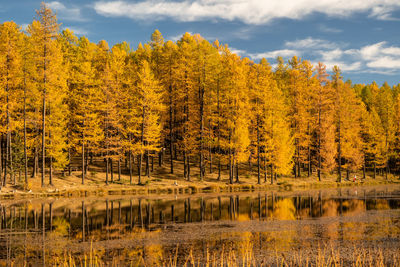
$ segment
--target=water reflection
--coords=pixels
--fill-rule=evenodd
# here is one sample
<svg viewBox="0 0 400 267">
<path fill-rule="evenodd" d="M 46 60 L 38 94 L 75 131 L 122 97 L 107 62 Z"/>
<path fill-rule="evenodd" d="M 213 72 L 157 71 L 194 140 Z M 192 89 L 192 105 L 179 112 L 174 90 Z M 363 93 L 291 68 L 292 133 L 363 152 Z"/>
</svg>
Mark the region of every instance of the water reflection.
<svg viewBox="0 0 400 267">
<path fill-rule="evenodd" d="M 275 192 L 250 194 L 189 196 L 163 199 L 137 197 L 111 198 L 63 199 L 48 201 L 25 201 L 0 203 L 0 265 L 23 265 L 27 262 L 33 265 L 50 265 L 69 257 L 78 257 L 84 254 L 104 263 L 127 262 L 150 266 L 162 265 L 166 261 L 181 263 L 196 259 L 206 260 L 213 256 L 214 260 L 233 259 L 233 251 L 242 257 L 239 262 L 258 262 L 274 251 L 289 251 L 294 248 L 311 249 L 319 242 L 360 242 L 388 240 L 396 244 L 392 249 L 399 249 L 400 226 L 399 221 L 400 192 L 397 188 L 379 190 L 353 189 L 345 190 L 312 192 L 288 195 Z"/>
</svg>

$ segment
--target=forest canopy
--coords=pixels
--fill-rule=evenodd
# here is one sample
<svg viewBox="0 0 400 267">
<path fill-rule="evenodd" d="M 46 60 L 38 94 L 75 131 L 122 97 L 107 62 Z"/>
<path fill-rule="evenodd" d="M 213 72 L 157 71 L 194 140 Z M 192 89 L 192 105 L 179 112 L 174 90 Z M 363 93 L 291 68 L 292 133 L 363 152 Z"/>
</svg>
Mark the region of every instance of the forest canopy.
<svg viewBox="0 0 400 267">
<path fill-rule="evenodd" d="M 150 176 L 150 161 L 157 157 L 173 174 L 176 161 L 183 161 L 183 177 L 190 181 L 192 177 L 191 169 L 196 168 L 202 181 L 210 172 L 217 172 L 220 181 L 223 169 L 228 169 L 229 183 L 239 181 L 239 164 L 249 163 L 257 168 L 257 183 L 285 175 L 298 177 L 316 175 L 320 181 L 327 174 L 337 173 L 338 181 L 354 172 L 381 170 L 387 175 L 400 172 L 400 85 L 353 84 L 349 81 L 344 82 L 339 65 L 329 72 L 324 64 L 312 65 L 310 61 L 295 57 L 286 62 L 279 57 L 275 68 L 265 59 L 255 62 L 232 53 L 228 47 L 216 41 L 211 43 L 198 35 L 185 34 L 176 42 L 166 41 L 158 30 L 154 31 L 150 41 L 133 49 L 125 42 L 110 47 L 105 40 L 94 44 L 84 36 L 78 37 L 68 29 L 60 31 L 56 15 L 43 3 L 35 19 L 25 30 L 13 22 L 5 22 L 0 25 L 0 175 L 3 187 L 8 183 L 28 183 L 29 177 L 41 176 L 42 185 L 52 184 L 53 172 L 70 172 L 72 164 L 78 165 L 82 171 L 82 184 L 93 158 L 104 159 L 105 183 L 112 179 L 114 163 L 126 162 L 130 183 L 142 183 L 142 175 Z M 17 181 L 18 173 L 22 172 L 24 179 Z M 134 174 L 133 163 L 136 159 L 138 167 Z"/>
</svg>

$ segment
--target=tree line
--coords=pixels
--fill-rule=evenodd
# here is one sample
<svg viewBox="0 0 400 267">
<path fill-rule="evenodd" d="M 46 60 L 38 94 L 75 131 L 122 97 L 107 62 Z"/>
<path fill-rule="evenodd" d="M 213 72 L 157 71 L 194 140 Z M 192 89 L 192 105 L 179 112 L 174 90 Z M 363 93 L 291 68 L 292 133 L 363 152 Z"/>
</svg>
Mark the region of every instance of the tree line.
<svg viewBox="0 0 400 267">
<path fill-rule="evenodd" d="M 56 16 L 43 2 L 35 20 L 24 30 L 12 21 L 0 24 L 0 176 L 3 187 L 7 182 L 27 184 L 29 177 L 40 176 L 42 185 L 52 184 L 54 170 L 71 172 L 73 157 L 79 157 L 83 183 L 93 157 L 104 159 L 107 185 L 113 180 L 113 165 L 117 163 L 119 176 L 121 172 L 121 162 L 125 160 L 131 183 L 142 183 L 142 176 L 150 176 L 150 163 L 157 157 L 160 164 L 168 164 L 169 173 L 174 174 L 177 161 L 183 162 L 185 179 L 192 180 L 192 169 L 196 167 L 201 181 L 210 173 L 217 173 L 217 179 L 222 180 L 222 170 L 228 170 L 229 183 L 239 182 L 240 172 L 239 165 L 245 163 L 256 170 L 258 183 L 276 180 L 280 175 L 309 176 L 315 174 L 321 181 L 326 174 L 338 173 L 338 181 L 356 171 L 372 171 L 374 178 L 378 170 L 387 175 L 400 172 L 400 86 L 353 84 L 349 81 L 344 82 L 339 67 L 335 66 L 329 75 L 323 62 L 314 67 L 309 61 L 294 56 L 287 63 L 279 56 L 275 68 L 264 59 L 257 63 L 232 53 L 227 46 L 216 41 L 212 44 L 198 35 L 184 34 L 179 41 L 165 41 L 158 29 L 151 36 L 151 41 L 134 50 L 125 42 L 109 47 L 105 40 L 95 44 L 83 36 L 79 38 L 67 29 L 60 32 Z M 136 160 L 137 168 L 132 167 Z"/>
</svg>

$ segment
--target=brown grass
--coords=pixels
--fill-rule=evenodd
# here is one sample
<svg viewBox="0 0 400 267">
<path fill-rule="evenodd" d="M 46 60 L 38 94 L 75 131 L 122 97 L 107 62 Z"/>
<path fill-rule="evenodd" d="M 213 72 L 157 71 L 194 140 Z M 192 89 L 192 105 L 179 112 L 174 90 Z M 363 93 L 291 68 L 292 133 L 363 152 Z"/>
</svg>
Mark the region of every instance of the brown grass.
<svg viewBox="0 0 400 267">
<path fill-rule="evenodd" d="M 154 172 L 151 173 L 150 178 L 142 176 L 142 185 L 137 185 L 137 180 L 136 169 L 133 178 L 133 184 L 129 184 L 129 178 L 126 168 L 122 168 L 123 172 L 119 181 L 116 165 L 114 168 L 114 182 L 105 186 L 105 174 L 102 170 L 104 169 L 100 162 L 95 165 L 91 165 L 87 174 L 84 186 L 81 182 L 81 171 L 76 171 L 72 172 L 71 176 L 62 176 L 60 171 L 55 171 L 53 177 L 53 186 L 48 185 L 48 175 L 45 179 L 46 183 L 45 187 L 41 187 L 41 180 L 39 176 L 35 178 L 30 178 L 28 185 L 23 185 L 22 181 L 17 185 L 9 184 L 0 190 L 0 198 L 4 199 L 9 198 L 33 198 L 53 196 L 74 197 L 78 197 L 92 195 L 129 195 L 134 194 L 138 195 L 159 194 L 180 194 L 232 192 L 260 191 L 269 190 L 295 190 L 308 189 L 331 188 L 344 186 L 389 184 L 394 183 L 400 183 L 400 180 L 391 174 L 387 180 L 384 176 L 379 176 L 375 179 L 368 175 L 365 180 L 347 181 L 343 178 L 342 182 L 338 184 L 336 175 L 325 175 L 320 183 L 315 174 L 307 178 L 305 171 L 302 178 L 284 177 L 279 177 L 278 180 L 271 185 L 269 176 L 266 184 L 262 175 L 262 183 L 258 186 L 256 167 L 250 172 L 247 164 L 243 164 L 240 169 L 240 183 L 229 184 L 227 169 L 223 169 L 221 182 L 217 180 L 217 170 L 215 165 L 212 174 L 207 168 L 207 174 L 203 181 L 199 180 L 198 168 L 193 166 L 191 170 L 192 175 L 190 183 L 183 178 L 183 163 L 175 160 L 174 174 L 169 174 L 169 165 L 167 161 L 159 168 L 155 161 Z M 362 177 L 362 173 L 356 173 L 357 177 Z"/>
</svg>

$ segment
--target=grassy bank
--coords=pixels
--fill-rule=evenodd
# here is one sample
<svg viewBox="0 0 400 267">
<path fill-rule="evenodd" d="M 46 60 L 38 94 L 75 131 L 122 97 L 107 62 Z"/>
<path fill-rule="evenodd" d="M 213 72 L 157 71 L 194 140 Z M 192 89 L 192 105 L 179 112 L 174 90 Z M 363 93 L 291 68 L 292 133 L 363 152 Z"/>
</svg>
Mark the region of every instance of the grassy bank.
<svg viewBox="0 0 400 267">
<path fill-rule="evenodd" d="M 94 196 L 123 195 L 177 194 L 211 193 L 230 192 L 246 192 L 276 190 L 296 191 L 312 189 L 344 187 L 360 185 L 400 184 L 400 180 L 393 175 L 389 175 L 387 180 L 384 176 L 377 176 L 374 180 L 370 175 L 363 179 L 358 179 L 353 182 L 354 173 L 349 180 L 343 179 L 341 183 L 337 182 L 337 175 L 332 175 L 323 177 L 322 181 L 318 181 L 316 176 L 296 178 L 290 177 L 281 177 L 272 184 L 269 178 L 265 183 L 263 179 L 261 184 L 257 184 L 257 176 L 243 175 L 238 183 L 231 184 L 225 175 L 221 181 L 217 180 L 216 174 L 210 174 L 201 182 L 197 176 L 192 177 L 190 182 L 184 179 L 178 169 L 174 175 L 160 172 L 152 174 L 151 178 L 143 177 L 143 184 L 138 186 L 136 176 L 132 184 L 130 184 L 129 176 L 122 174 L 119 180 L 118 175 L 114 175 L 114 181 L 106 185 L 105 182 L 105 173 L 89 172 L 83 186 L 81 182 L 80 172 L 75 172 L 68 176 L 64 177 L 60 174 L 56 174 L 53 178 L 53 185 L 46 185 L 42 188 L 40 178 L 30 178 L 26 189 L 20 185 L 15 185 L 9 184 L 1 189 L 0 194 L 1 199 L 37 198 L 50 197 L 71 197 Z M 358 178 L 363 176 L 360 174 L 355 174 Z"/>
</svg>

